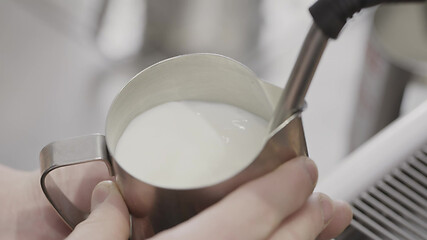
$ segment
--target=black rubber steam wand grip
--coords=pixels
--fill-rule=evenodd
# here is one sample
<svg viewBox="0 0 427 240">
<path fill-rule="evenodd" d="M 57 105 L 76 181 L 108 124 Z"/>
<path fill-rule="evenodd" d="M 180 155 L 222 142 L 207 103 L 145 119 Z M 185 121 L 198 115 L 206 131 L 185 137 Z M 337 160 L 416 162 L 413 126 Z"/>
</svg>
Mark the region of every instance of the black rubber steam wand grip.
<svg viewBox="0 0 427 240">
<path fill-rule="evenodd" d="M 324 34 L 330 38 L 336 39 L 339 33 L 344 26 L 347 20 L 351 18 L 354 14 L 365 8 L 371 7 L 382 3 L 415 2 L 422 2 L 426 0 L 319 0 L 311 6 L 309 10 L 313 18 L 315 24 L 322 30 Z"/>
</svg>

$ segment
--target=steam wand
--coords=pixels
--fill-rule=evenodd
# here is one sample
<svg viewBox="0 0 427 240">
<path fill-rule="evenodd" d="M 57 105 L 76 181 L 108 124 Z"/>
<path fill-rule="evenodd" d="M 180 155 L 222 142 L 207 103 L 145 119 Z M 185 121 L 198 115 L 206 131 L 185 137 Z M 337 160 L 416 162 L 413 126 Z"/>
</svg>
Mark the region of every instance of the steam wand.
<svg viewBox="0 0 427 240">
<path fill-rule="evenodd" d="M 270 123 L 270 130 L 274 130 L 287 119 L 292 115 L 301 111 L 305 104 L 304 99 L 321 57 L 329 39 L 330 38 L 336 39 L 347 20 L 362 9 L 383 3 L 402 2 L 422 2 L 426 0 L 319 0 L 311 6 L 309 10 L 313 18 L 314 22 L 309 31 L 305 39 L 290 76 L 277 105 L 272 119 Z"/>
<path fill-rule="evenodd" d="M 270 129 L 271 131 L 275 129 L 293 114 L 304 108 L 305 102 L 304 100 L 310 84 L 322 55 L 328 41 L 328 37 L 313 23 L 306 37 L 290 76 L 286 85 L 276 106 L 274 115 L 270 123 Z"/>
</svg>

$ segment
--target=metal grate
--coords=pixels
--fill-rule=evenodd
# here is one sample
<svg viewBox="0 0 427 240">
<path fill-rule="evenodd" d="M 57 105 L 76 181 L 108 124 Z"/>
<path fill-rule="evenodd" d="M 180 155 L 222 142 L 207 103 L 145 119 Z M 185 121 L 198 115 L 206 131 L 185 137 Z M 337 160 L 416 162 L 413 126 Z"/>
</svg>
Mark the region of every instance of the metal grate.
<svg viewBox="0 0 427 240">
<path fill-rule="evenodd" d="M 427 144 L 424 148 L 418 151 L 400 166 L 387 175 L 380 181 L 366 191 L 360 194 L 359 197 L 352 202 L 354 216 L 350 226 L 336 239 L 341 240 L 364 239 L 392 239 L 401 240 L 399 239 L 423 240 L 427 239 Z"/>
</svg>

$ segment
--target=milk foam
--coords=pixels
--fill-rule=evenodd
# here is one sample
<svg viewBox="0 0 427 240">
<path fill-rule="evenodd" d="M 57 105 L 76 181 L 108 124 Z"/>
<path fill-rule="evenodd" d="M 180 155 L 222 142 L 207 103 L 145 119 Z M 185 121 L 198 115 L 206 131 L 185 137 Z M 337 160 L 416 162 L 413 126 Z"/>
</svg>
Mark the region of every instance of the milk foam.
<svg viewBox="0 0 427 240">
<path fill-rule="evenodd" d="M 267 121 L 251 113 L 231 105 L 217 103 L 197 101 L 181 101 L 177 102 L 171 102 L 157 106 L 139 115 L 131 121 L 123 133 L 116 146 L 115 157 L 118 162 L 128 173 L 141 180 L 157 186 L 169 188 L 192 188 L 210 185 L 229 178 L 251 163 L 262 149 L 267 133 Z"/>
</svg>

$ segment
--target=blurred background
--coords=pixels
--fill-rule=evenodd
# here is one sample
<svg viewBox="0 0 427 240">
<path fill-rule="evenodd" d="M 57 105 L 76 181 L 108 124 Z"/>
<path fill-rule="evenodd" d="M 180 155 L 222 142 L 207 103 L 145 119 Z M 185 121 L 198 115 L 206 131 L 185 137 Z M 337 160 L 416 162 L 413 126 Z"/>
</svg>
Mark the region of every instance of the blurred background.
<svg viewBox="0 0 427 240">
<path fill-rule="evenodd" d="M 2 0 L 0 6 L 0 163 L 16 168 L 28 170 L 39 168 L 39 153 L 43 146 L 55 140 L 97 132 L 104 133 L 104 126 L 108 108 L 114 97 L 131 78 L 146 67 L 160 60 L 176 55 L 197 52 L 213 52 L 231 57 L 247 65 L 262 79 L 281 87 L 285 85 L 300 47 L 311 23 L 311 18 L 307 10 L 313 0 L 239 0 L 235 1 L 185 0 L 177 1 L 155 0 L 90 1 L 18 0 Z M 364 78 L 366 59 L 375 9 L 370 9 L 358 15 L 348 23 L 338 40 L 329 42 L 306 98 L 308 105 L 303 117 L 310 156 L 318 163 L 321 178 L 327 174 L 336 164 L 367 137 L 351 145 L 360 97 L 359 90 Z M 426 85 L 419 80 L 405 87 L 402 105 L 397 107 L 399 114 L 405 114 L 427 98 Z"/>
</svg>

